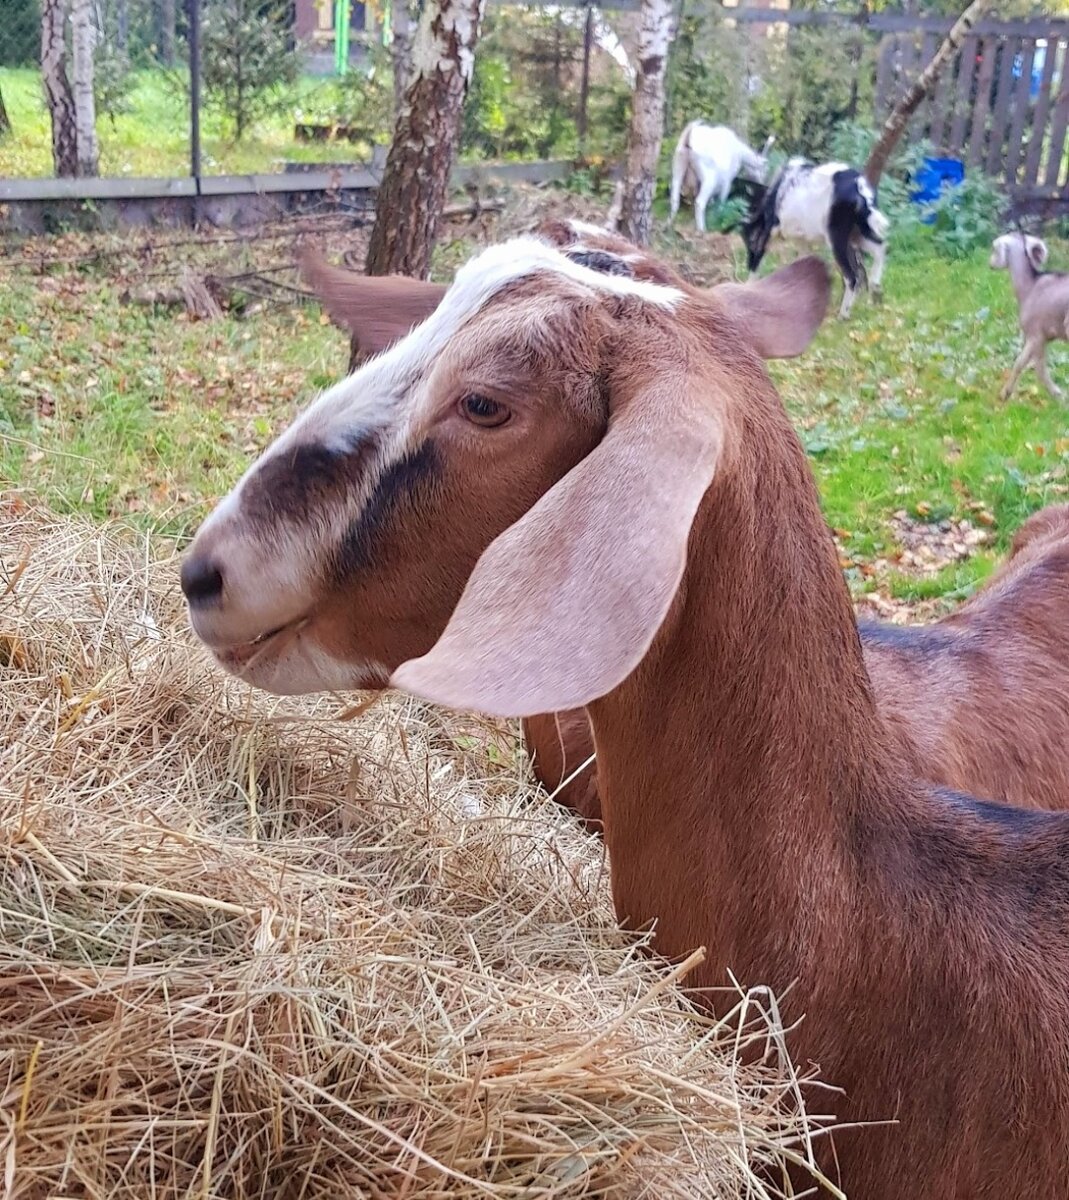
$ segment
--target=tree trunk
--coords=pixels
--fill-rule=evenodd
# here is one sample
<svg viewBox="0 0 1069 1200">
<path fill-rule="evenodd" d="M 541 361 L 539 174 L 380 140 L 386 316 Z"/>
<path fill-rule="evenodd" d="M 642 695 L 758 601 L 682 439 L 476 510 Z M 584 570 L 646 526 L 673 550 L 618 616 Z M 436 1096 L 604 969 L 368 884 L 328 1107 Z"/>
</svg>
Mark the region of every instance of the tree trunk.
<svg viewBox="0 0 1069 1200">
<path fill-rule="evenodd" d="M 411 0 L 393 0 L 392 17 L 392 54 L 394 97 L 394 117 L 395 127 L 401 116 L 405 95 L 412 71 L 413 47 L 416 25 L 413 15 Z"/>
<path fill-rule="evenodd" d="M 892 110 L 870 154 L 864 170 L 865 176 L 874 187 L 878 185 L 889 159 L 906 128 L 910 119 L 947 65 L 959 50 L 962 42 L 976 22 L 990 5 L 992 0 L 974 0 L 957 20 L 931 60 L 904 96 Z"/>
<path fill-rule="evenodd" d="M 640 245 L 648 244 L 652 222 L 652 209 L 663 130 L 665 106 L 665 85 L 668 49 L 672 34 L 672 0 L 643 0 L 638 49 L 638 72 L 633 95 L 622 213 L 622 231 L 627 238 Z"/>
<path fill-rule="evenodd" d="M 73 45 L 73 93 L 75 116 L 78 173 L 82 177 L 92 177 L 98 175 L 98 144 L 95 125 L 95 102 L 93 85 L 95 29 L 91 0 L 73 0 L 72 15 Z"/>
<path fill-rule="evenodd" d="M 429 275 L 432 254 L 458 148 L 463 104 L 471 81 L 484 0 L 427 0 L 415 36 L 412 71 L 376 201 L 376 214 L 365 267 L 369 275 L 402 274 L 424 279 Z M 360 348 L 353 342 L 350 369 L 361 360 Z"/>
<path fill-rule="evenodd" d="M 12 129 L 11 122 L 4 103 L 2 92 L 0 90 L 0 136 L 10 133 Z"/>
<path fill-rule="evenodd" d="M 75 177 L 78 172 L 77 145 L 73 96 L 66 72 L 66 53 L 65 38 L 66 0 L 42 0 L 42 34 L 41 55 L 42 79 L 51 120 L 54 170 L 57 177 Z"/>
<path fill-rule="evenodd" d="M 164 66 L 173 67 L 175 60 L 175 46 L 176 12 L 175 0 L 160 0 L 159 17 L 159 59 Z"/>
</svg>

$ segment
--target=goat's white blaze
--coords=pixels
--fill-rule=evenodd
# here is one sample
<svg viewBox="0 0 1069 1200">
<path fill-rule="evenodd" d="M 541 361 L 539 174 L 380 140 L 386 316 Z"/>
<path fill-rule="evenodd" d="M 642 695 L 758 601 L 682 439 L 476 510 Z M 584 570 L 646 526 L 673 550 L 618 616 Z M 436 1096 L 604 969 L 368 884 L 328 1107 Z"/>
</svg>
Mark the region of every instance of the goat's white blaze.
<svg viewBox="0 0 1069 1200">
<path fill-rule="evenodd" d="M 282 453 L 296 444 L 313 442 L 341 450 L 356 445 L 364 433 L 388 431 L 394 424 L 402 436 L 419 414 L 419 387 L 454 336 L 493 296 L 512 283 L 541 271 L 563 276 L 595 290 L 639 299 L 669 310 L 683 298 L 680 290 L 626 277 L 602 274 L 572 261 L 566 254 L 536 237 L 520 237 L 486 250 L 463 266 L 436 311 L 395 345 L 366 364 L 361 369 L 320 396 L 268 451 L 267 455 Z M 603 236 L 606 231 L 587 225 L 587 231 Z M 577 233 L 581 223 L 571 222 Z M 398 446 L 393 457 L 405 448 Z"/>
<path fill-rule="evenodd" d="M 437 361 L 460 330 L 505 286 L 541 272 L 567 279 L 590 291 L 634 298 L 670 310 L 684 297 L 680 290 L 626 277 L 604 274 L 578 264 L 556 248 L 534 237 L 522 237 L 486 250 L 463 267 L 435 312 L 401 340 L 315 400 L 251 467 L 205 523 L 197 538 L 222 566 L 226 582 L 223 603 L 191 613 L 197 633 L 216 650 L 221 665 L 274 692 L 290 692 L 354 686 L 370 671 L 381 675 L 380 664 L 346 664 L 332 659 L 306 630 L 281 642 L 274 655 L 250 656 L 247 644 L 277 628 L 312 619 L 332 556 L 353 525 L 384 470 L 415 448 L 431 396 L 428 384 Z M 309 446 L 347 454 L 374 438 L 374 459 L 361 462 L 347 488 L 312 509 L 304 502 L 300 512 L 286 513 L 282 495 L 262 528 L 243 506 L 243 494 L 262 467 Z"/>
</svg>

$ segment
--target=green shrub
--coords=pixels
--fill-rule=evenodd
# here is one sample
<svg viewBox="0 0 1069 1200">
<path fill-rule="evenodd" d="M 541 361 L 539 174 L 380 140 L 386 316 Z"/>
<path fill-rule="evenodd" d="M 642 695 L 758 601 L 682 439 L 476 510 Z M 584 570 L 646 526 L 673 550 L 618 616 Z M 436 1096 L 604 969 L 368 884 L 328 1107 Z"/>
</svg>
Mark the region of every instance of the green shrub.
<svg viewBox="0 0 1069 1200">
<path fill-rule="evenodd" d="M 40 56 L 41 20 L 38 0 L 4 0 L 0 7 L 0 66 L 13 67 L 38 64 Z"/>
<path fill-rule="evenodd" d="M 291 47 L 284 0 L 210 0 L 205 8 L 202 31 L 203 81 L 207 103 L 221 114 L 232 130 L 235 140 L 239 141 L 258 120 L 284 109 L 291 103 L 293 86 L 300 72 L 301 58 Z"/>
<path fill-rule="evenodd" d="M 931 227 L 932 243 L 939 254 L 952 259 L 963 259 L 990 243 L 1000 230 L 1008 204 L 1004 191 L 992 180 L 981 173 L 968 174 L 958 186 L 945 188 L 935 202 L 924 206 L 924 215 L 935 217 Z"/>
</svg>

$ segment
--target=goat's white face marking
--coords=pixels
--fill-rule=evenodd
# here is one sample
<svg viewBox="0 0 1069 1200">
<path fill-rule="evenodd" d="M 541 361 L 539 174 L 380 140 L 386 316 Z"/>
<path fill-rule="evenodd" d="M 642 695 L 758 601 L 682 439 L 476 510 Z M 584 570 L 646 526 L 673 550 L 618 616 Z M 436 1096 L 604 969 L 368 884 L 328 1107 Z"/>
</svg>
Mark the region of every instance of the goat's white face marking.
<svg viewBox="0 0 1069 1200">
<path fill-rule="evenodd" d="M 437 309 L 406 337 L 320 396 L 264 453 L 204 524 L 190 553 L 219 565 L 226 583 L 218 602 L 191 606 L 193 627 L 227 669 L 272 692 L 294 692 L 385 683 L 388 676 L 374 647 L 359 665 L 332 653 L 318 618 L 331 588 L 336 589 L 339 563 L 361 552 L 352 545 L 379 516 L 377 495 L 386 480 L 404 490 L 406 473 L 428 467 L 418 459 L 431 421 L 437 420 L 442 401 L 442 362 L 458 335 L 488 302 L 513 283 L 542 274 L 573 284 L 572 293 L 631 298 L 670 312 L 684 297 L 678 289 L 593 270 L 539 239 L 526 236 L 489 249 L 463 267 Z M 530 320 L 539 321 L 541 309 L 533 305 Z M 489 321 L 487 337 L 494 339 L 495 322 Z"/>
</svg>

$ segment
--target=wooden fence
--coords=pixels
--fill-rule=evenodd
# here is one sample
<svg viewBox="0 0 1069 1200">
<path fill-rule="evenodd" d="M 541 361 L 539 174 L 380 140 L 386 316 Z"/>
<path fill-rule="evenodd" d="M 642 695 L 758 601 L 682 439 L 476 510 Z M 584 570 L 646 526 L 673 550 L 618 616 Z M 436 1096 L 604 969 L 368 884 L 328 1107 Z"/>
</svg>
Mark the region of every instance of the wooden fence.
<svg viewBox="0 0 1069 1200">
<path fill-rule="evenodd" d="M 907 137 L 928 139 L 937 153 L 962 160 L 968 169 L 982 170 L 1005 185 L 1018 208 L 1056 211 L 1069 206 L 1069 21 L 1042 18 L 1007 22 L 988 20 L 978 22 L 911 123 Z M 719 10 L 724 19 L 767 25 L 855 25 L 867 31 L 875 41 L 874 117 L 880 123 L 934 54 L 953 22 L 898 14 L 857 14 L 727 7 Z"/>
<path fill-rule="evenodd" d="M 1069 21 L 980 22 L 911 124 L 911 137 L 926 137 L 939 152 L 963 160 L 967 168 L 980 169 L 1001 181 L 1018 201 L 1069 200 L 1066 145 L 1069 122 Z M 938 21 L 913 22 L 913 29 L 893 29 L 903 18 L 890 18 L 891 28 L 883 32 L 877 62 L 876 113 L 886 113 L 933 55 L 949 24 Z"/>
</svg>

